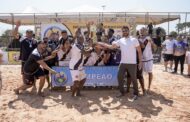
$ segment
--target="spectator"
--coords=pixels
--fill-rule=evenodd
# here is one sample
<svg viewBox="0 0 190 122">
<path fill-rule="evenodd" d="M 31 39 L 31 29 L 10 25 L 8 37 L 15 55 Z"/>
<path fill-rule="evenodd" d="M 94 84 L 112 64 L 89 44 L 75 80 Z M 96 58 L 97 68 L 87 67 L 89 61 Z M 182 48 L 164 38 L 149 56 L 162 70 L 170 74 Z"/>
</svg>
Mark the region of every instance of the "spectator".
<svg viewBox="0 0 190 122">
<path fill-rule="evenodd" d="M 162 44 L 164 57 L 164 61 L 165 71 L 167 71 L 167 66 L 169 62 L 170 64 L 170 70 L 172 70 L 173 60 L 173 54 L 174 48 L 173 50 L 175 40 L 174 39 L 172 35 L 169 35 L 168 39 L 163 42 Z"/>
<path fill-rule="evenodd" d="M 179 61 L 180 62 L 181 68 L 181 73 L 183 76 L 184 67 L 185 57 L 186 51 L 188 47 L 187 43 L 183 42 L 185 41 L 183 40 L 181 35 L 180 34 L 177 38 L 177 41 L 175 41 L 174 46 L 174 57 L 175 67 L 173 73 L 177 73 L 178 65 Z"/>
</svg>

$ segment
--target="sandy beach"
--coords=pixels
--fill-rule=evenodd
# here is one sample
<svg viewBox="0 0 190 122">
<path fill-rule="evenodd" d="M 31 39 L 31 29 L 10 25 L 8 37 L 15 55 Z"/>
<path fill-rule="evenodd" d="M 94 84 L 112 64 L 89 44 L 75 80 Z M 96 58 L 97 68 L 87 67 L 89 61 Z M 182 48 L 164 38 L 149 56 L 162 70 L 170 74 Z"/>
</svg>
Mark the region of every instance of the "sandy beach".
<svg viewBox="0 0 190 122">
<path fill-rule="evenodd" d="M 160 64 L 155 64 L 153 74 L 154 72 L 154 79 L 152 85 L 152 90 L 147 96 L 143 96 L 140 88 L 140 96 L 136 102 L 132 102 L 128 99 L 132 93 L 123 97 L 124 98 L 119 99 L 115 97 L 119 90 L 109 90 L 111 89 L 103 90 L 83 90 L 84 97 L 71 98 L 71 91 L 63 91 L 57 90 L 51 91 L 48 89 L 44 88 L 44 91 L 47 97 L 40 97 L 36 95 L 36 91 L 34 89 L 30 89 L 23 93 L 19 95 L 14 95 L 13 89 L 22 84 L 20 72 L 20 65 L 1 65 L 2 76 L 3 84 L 2 93 L 0 96 L 0 122 L 131 122 L 135 121 L 144 122 L 186 122 L 190 121 L 190 78 L 188 78 L 179 74 L 172 74 L 168 72 L 163 72 L 164 67 Z M 147 76 L 145 73 L 145 83 L 147 89 Z M 183 73 L 186 74 L 187 72 Z"/>
</svg>

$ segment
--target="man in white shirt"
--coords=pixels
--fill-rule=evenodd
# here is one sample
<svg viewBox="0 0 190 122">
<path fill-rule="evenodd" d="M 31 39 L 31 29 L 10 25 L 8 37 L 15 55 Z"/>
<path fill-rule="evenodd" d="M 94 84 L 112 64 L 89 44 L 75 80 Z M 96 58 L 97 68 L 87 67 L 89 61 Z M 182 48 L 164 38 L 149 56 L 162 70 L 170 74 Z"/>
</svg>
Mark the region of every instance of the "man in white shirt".
<svg viewBox="0 0 190 122">
<path fill-rule="evenodd" d="M 122 29 L 123 34 L 123 38 L 122 38 L 118 40 L 113 42 L 112 45 L 107 44 L 103 43 L 97 43 L 104 47 L 112 49 L 119 48 L 121 49 L 121 59 L 119 67 L 118 75 L 118 79 L 120 92 L 122 94 L 120 94 L 116 97 L 120 97 L 124 96 L 125 92 L 124 91 L 124 86 L 123 88 L 124 83 L 123 83 L 126 71 L 128 72 L 131 77 L 131 79 L 133 83 L 134 95 L 133 100 L 136 100 L 138 96 L 138 88 L 136 72 L 137 74 L 137 69 L 136 50 L 139 54 L 139 69 L 143 68 L 142 67 L 142 54 L 138 40 L 135 38 L 129 37 L 129 30 L 128 26 L 123 26 Z"/>
<path fill-rule="evenodd" d="M 167 66 L 169 62 L 170 64 L 170 70 L 172 70 L 173 60 L 174 45 L 174 39 L 172 35 L 169 35 L 167 40 L 165 40 L 162 44 L 164 56 L 164 61 L 165 71 L 167 71 Z"/>
</svg>

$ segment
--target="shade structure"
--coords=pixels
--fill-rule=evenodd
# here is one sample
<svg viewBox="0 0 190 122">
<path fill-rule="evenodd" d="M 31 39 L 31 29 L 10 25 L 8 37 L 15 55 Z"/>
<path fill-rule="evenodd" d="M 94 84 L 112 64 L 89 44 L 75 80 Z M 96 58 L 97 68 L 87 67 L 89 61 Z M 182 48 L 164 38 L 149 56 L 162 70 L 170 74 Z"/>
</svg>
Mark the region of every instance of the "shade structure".
<svg viewBox="0 0 190 122">
<path fill-rule="evenodd" d="M 130 12 L 79 12 L 67 12 L 63 13 L 26 13 L 4 14 L 0 14 L 0 22 L 8 24 L 15 24 L 19 19 L 22 23 L 22 25 L 32 25 L 44 23 L 50 23 L 55 22 L 64 23 L 71 22 L 76 23 L 92 21 L 97 22 L 129 22 L 127 23 L 134 22 L 138 25 L 141 24 L 147 24 L 151 22 L 155 25 L 160 24 L 171 21 L 175 20 L 180 19 L 180 15 L 176 15 L 156 14 L 154 15 L 153 13 L 149 14 L 148 12 L 144 13 L 140 13 L 134 12 L 136 13 Z"/>
</svg>

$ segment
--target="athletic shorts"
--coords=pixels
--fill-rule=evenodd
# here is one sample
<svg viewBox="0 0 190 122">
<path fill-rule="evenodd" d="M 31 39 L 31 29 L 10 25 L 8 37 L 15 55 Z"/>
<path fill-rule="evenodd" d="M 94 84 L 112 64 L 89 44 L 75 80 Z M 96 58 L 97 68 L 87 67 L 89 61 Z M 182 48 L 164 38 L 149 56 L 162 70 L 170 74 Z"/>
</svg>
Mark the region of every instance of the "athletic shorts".
<svg viewBox="0 0 190 122">
<path fill-rule="evenodd" d="M 165 62 L 169 61 L 173 61 L 173 54 L 164 54 L 164 60 Z"/>
<path fill-rule="evenodd" d="M 73 83 L 75 81 L 80 81 L 86 78 L 86 75 L 84 70 L 70 70 L 72 78 Z"/>
<path fill-rule="evenodd" d="M 49 75 L 49 71 L 45 69 L 44 70 L 43 68 L 44 72 L 45 75 Z"/>
<path fill-rule="evenodd" d="M 35 81 L 35 79 L 37 79 L 42 76 L 45 76 L 45 74 L 42 68 L 39 68 L 38 71 L 33 74 L 25 73 L 24 71 L 24 82 L 23 80 L 24 84 L 29 85 L 33 85 Z"/>
<path fill-rule="evenodd" d="M 153 60 L 148 60 L 150 61 L 144 61 L 143 64 L 143 71 L 147 73 L 152 73 L 153 67 Z"/>
</svg>

